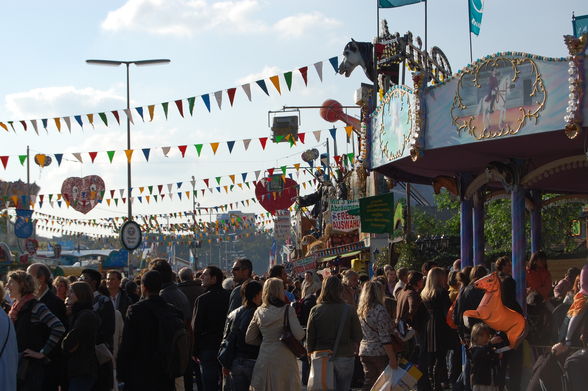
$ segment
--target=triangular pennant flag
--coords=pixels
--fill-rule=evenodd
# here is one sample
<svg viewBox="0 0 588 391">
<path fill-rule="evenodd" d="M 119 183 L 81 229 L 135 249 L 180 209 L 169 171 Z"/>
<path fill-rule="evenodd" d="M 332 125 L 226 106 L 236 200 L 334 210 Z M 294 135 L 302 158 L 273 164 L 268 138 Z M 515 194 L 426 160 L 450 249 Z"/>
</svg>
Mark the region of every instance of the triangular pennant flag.
<svg viewBox="0 0 588 391">
<path fill-rule="evenodd" d="M 333 127 L 334 128 L 329 129 L 329 131 L 331 135 L 331 136 L 335 141 L 336 139 L 336 134 L 337 128 Z"/>
<path fill-rule="evenodd" d="M 280 167 L 283 173 L 283 175 L 286 175 L 287 166 L 282 166 Z"/>
<path fill-rule="evenodd" d="M 144 190 L 144 187 L 139 187 L 140 194 L 142 194 Z"/>
<path fill-rule="evenodd" d="M 42 119 L 42 124 L 45 130 L 47 131 L 48 121 L 47 119 Z M 2 126 L 7 132 L 8 130 L 8 128 L 4 124 L 0 122 L 0 126 Z"/>
<path fill-rule="evenodd" d="M 268 138 L 266 137 L 261 137 L 263 138 L 259 138 L 259 140 L 261 144 L 263 150 L 265 150 L 266 145 Z"/>
<path fill-rule="evenodd" d="M 148 160 L 149 162 L 150 149 L 151 148 L 146 148 L 142 149 L 142 151 L 147 162 Z"/>
<path fill-rule="evenodd" d="M 353 127 L 351 126 L 346 126 L 345 129 L 347 137 L 347 139 L 350 139 L 353 129 Z"/>
<path fill-rule="evenodd" d="M 208 188 L 209 186 L 209 179 L 207 178 L 208 179 L 203 179 L 204 182 L 206 187 Z"/>
<path fill-rule="evenodd" d="M 300 168 L 300 163 L 295 163 L 294 166 L 297 172 L 298 172 L 298 171 Z"/>
<path fill-rule="evenodd" d="M 220 186 L 221 179 L 222 177 L 219 176 L 215 178 L 218 185 L 219 184 Z"/>
<path fill-rule="evenodd" d="M 272 177 L 270 176 L 272 176 L 274 172 L 274 168 L 269 168 L 271 169 L 267 169 L 268 173 L 268 176 Z"/>
<path fill-rule="evenodd" d="M 91 159 L 91 162 L 94 163 L 94 161 L 97 155 L 97 152 L 89 152 L 89 155 Z"/>
<path fill-rule="evenodd" d="M 71 133 L 71 118 L 69 117 L 63 117 L 64 122 L 65 122 L 68 129 L 69 133 Z"/>
<path fill-rule="evenodd" d="M 81 116 L 82 115 L 75 115 L 74 118 L 81 128 L 83 129 L 83 122 Z"/>
<path fill-rule="evenodd" d="M 338 73 L 339 68 L 338 63 L 338 58 L 336 55 L 335 57 L 329 58 L 329 61 L 333 67 L 335 71 L 335 73 Z"/>
<path fill-rule="evenodd" d="M 227 141 L 227 145 L 229 152 L 230 153 L 231 153 L 235 144 L 235 141 Z"/>
<path fill-rule="evenodd" d="M 277 135 L 276 133 L 275 138 L 275 139 L 277 143 L 281 142 L 284 138 L 284 136 L 282 135 Z"/>
<path fill-rule="evenodd" d="M 183 182 L 177 182 L 176 184 L 178 191 L 182 186 Z"/>
<path fill-rule="evenodd" d="M 246 172 L 241 174 L 242 176 L 242 182 L 245 182 L 247 177 L 247 173 Z"/>
<path fill-rule="evenodd" d="M 313 134 L 317 142 L 321 141 L 320 140 L 321 132 L 320 130 L 316 131 L 313 131 Z"/>
<path fill-rule="evenodd" d="M 292 71 L 288 71 L 290 72 L 285 72 L 283 75 L 286 82 L 287 87 L 289 91 L 291 90 L 292 80 Z"/>
<path fill-rule="evenodd" d="M 149 187 L 148 185 L 149 194 L 151 195 L 153 190 L 153 186 L 151 184 Z"/>
<path fill-rule="evenodd" d="M 307 85 L 307 77 L 308 67 L 306 66 L 299 68 L 299 72 L 300 72 L 305 84 L 306 87 Z"/>
<path fill-rule="evenodd" d="M 236 175 L 233 174 L 229 175 L 229 177 L 234 185 L 235 181 L 235 176 Z"/>
<path fill-rule="evenodd" d="M 135 109 L 140 116 L 143 122 L 144 122 L 144 114 L 143 114 L 144 112 L 143 107 L 136 107 Z"/>
<path fill-rule="evenodd" d="M 298 138 L 300 142 L 304 144 L 305 140 L 305 133 L 298 133 Z"/>
<path fill-rule="evenodd" d="M 205 94 L 201 96 L 201 97 L 206 107 L 209 112 L 211 111 L 210 103 L 210 99 L 209 94 Z"/>
<path fill-rule="evenodd" d="M 251 102 L 251 88 L 249 83 L 242 85 L 242 89 L 243 89 L 249 101 Z"/>
<path fill-rule="evenodd" d="M 161 185 L 158 185 L 158 193 L 161 194 L 163 189 L 163 185 L 159 184 Z"/>
<path fill-rule="evenodd" d="M 269 96 L 269 92 L 268 92 L 266 84 L 264 80 L 262 79 L 257 81 L 256 80 L 257 85 L 262 89 L 265 94 Z"/>
<path fill-rule="evenodd" d="M 181 153 L 183 159 L 185 156 L 186 151 L 187 147 L 187 145 L 182 145 L 178 146 L 178 148 Z"/>
<path fill-rule="evenodd" d="M 31 122 L 35 131 L 37 135 L 39 135 L 37 123 L 37 120 L 31 120 Z"/>
<path fill-rule="evenodd" d="M 55 157 L 58 164 L 59 167 L 60 165 L 62 160 L 63 154 L 54 154 Z"/>
<path fill-rule="evenodd" d="M 127 117 L 128 121 L 132 124 L 134 124 L 134 123 L 131 110 L 129 109 L 125 109 L 123 110 Z"/>
<path fill-rule="evenodd" d="M 168 106 L 169 102 L 163 102 L 161 103 L 164 113 L 166 120 L 168 117 Z"/>
<path fill-rule="evenodd" d="M 194 144 L 195 147 L 198 155 L 199 158 L 201 153 L 201 152 L 203 145 L 204 144 Z"/>
<path fill-rule="evenodd" d="M 104 123 L 106 127 L 107 125 L 108 127 L 108 121 L 105 113 L 103 111 L 102 113 L 98 113 L 99 116 Z"/>
<path fill-rule="evenodd" d="M 281 95 L 280 85 L 279 80 L 279 76 L 277 75 L 273 76 L 272 76 L 269 78 L 272 83 L 280 95 Z"/>
<path fill-rule="evenodd" d="M 257 181 L 259 177 L 261 171 L 259 170 L 257 170 L 254 172 L 255 176 L 255 180 Z"/>
<path fill-rule="evenodd" d="M 183 104 L 182 100 L 176 100 L 175 103 L 178 110 L 178 111 L 183 119 L 184 116 L 183 111 Z"/>
<path fill-rule="evenodd" d="M 152 121 L 154 117 L 154 115 L 155 105 L 150 105 L 148 106 L 148 110 L 150 117 L 150 121 Z"/>
<path fill-rule="evenodd" d="M 162 151 L 165 157 L 167 157 L 169 152 L 171 148 L 172 147 L 167 146 L 166 147 L 162 147 Z"/>
<path fill-rule="evenodd" d="M 250 143 L 251 139 L 244 139 L 243 142 L 244 147 L 245 151 L 247 151 Z"/>
<path fill-rule="evenodd" d="M 216 91 L 214 94 L 216 100 L 218 105 L 219 109 L 220 110 L 222 106 L 222 91 Z"/>
<path fill-rule="evenodd" d="M 120 119 L 118 111 L 114 110 L 113 112 L 112 110 L 112 113 L 116 120 L 119 125 L 120 125 Z"/>
<path fill-rule="evenodd" d="M 87 117 L 89 122 L 92 126 L 93 128 L 94 126 L 93 122 L 94 120 L 94 114 L 87 114 Z"/>
<path fill-rule="evenodd" d="M 10 156 L 0 156 L 0 161 L 1 161 L 4 168 L 5 169 L 6 169 L 9 157 Z"/>
<path fill-rule="evenodd" d="M 132 150 L 125 150 L 125 154 L 129 163 L 131 162 L 131 160 L 134 150 L 130 149 Z"/>
<path fill-rule="evenodd" d="M 219 142 L 214 142 L 216 143 L 210 143 L 211 149 L 212 147 L 213 154 L 216 154 L 219 144 Z"/>
<path fill-rule="evenodd" d="M 60 118 L 54 118 L 54 121 L 57 128 L 60 133 L 61 127 Z"/>
<path fill-rule="evenodd" d="M 19 155 L 19 159 L 22 166 L 23 165 L 24 167 L 24 162 L 26 161 L 27 157 L 27 155 Z"/>
<path fill-rule="evenodd" d="M 349 160 L 352 165 L 354 162 L 355 153 L 352 152 L 347 154 Z"/>
<path fill-rule="evenodd" d="M 192 117 L 193 113 L 195 102 L 195 97 L 191 97 L 187 99 L 189 106 L 189 112 Z"/>
<path fill-rule="evenodd" d="M 227 89 L 227 94 L 229 98 L 230 104 L 232 107 L 233 105 L 234 99 L 236 91 L 236 88 L 232 87 L 234 88 L 231 88 Z"/>
<path fill-rule="evenodd" d="M 81 163 L 83 163 L 81 153 L 72 153 L 73 156 Z"/>
<path fill-rule="evenodd" d="M 172 187 L 173 189 L 173 184 L 167 184 L 168 192 L 169 193 L 171 193 Z"/>
<path fill-rule="evenodd" d="M 314 66 L 321 82 L 323 81 L 322 76 L 322 74 L 323 62 L 321 61 L 316 63 L 315 62 Z"/>
</svg>

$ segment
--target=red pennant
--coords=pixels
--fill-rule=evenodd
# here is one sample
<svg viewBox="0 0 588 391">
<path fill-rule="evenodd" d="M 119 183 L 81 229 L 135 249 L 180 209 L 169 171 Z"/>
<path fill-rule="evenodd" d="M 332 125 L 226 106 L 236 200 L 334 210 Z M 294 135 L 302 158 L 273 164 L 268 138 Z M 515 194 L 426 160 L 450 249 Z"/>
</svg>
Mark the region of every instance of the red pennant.
<svg viewBox="0 0 588 391">
<path fill-rule="evenodd" d="M 305 133 L 299 133 L 298 136 L 298 138 L 302 144 L 303 143 L 305 142 Z"/>
<path fill-rule="evenodd" d="M 184 117 L 183 110 L 183 105 L 182 100 L 176 100 L 175 103 L 179 112 L 182 117 Z"/>
<path fill-rule="evenodd" d="M 120 119 L 118 111 L 114 110 L 116 111 L 112 111 L 112 113 L 114 116 L 118 124 L 120 124 Z"/>
<path fill-rule="evenodd" d="M 158 185 L 158 190 L 160 195 L 161 194 L 163 187 L 163 185 Z"/>
<path fill-rule="evenodd" d="M 336 155 L 335 154 L 334 159 L 337 165 L 340 165 L 341 163 L 341 157 L 340 155 Z"/>
<path fill-rule="evenodd" d="M 306 86 L 307 86 L 307 74 L 308 68 L 306 65 L 305 67 L 299 68 L 299 70 L 301 74 Z"/>
<path fill-rule="evenodd" d="M 178 148 L 180 151 L 182 155 L 182 159 L 183 158 L 185 157 L 185 153 L 187 148 L 187 145 L 181 145 L 179 146 L 178 147 Z"/>
<path fill-rule="evenodd" d="M 266 143 L 268 139 L 267 137 L 261 137 L 263 138 L 259 138 L 259 140 L 261 144 L 263 150 L 265 150 L 266 144 Z"/>
<path fill-rule="evenodd" d="M 270 168 L 272 169 L 268 169 L 268 172 L 269 176 L 272 176 L 274 171 L 274 168 Z"/>
<path fill-rule="evenodd" d="M 6 169 L 8 160 L 9 158 L 9 156 L 0 156 L 0 161 L 1 161 L 4 168 L 5 169 Z"/>
<path fill-rule="evenodd" d="M 233 106 L 234 99 L 236 91 L 236 88 L 231 88 L 227 90 L 227 92 L 231 106 Z"/>
<path fill-rule="evenodd" d="M 114 196 L 115 190 L 110 190 L 111 199 L 115 197 Z"/>
<path fill-rule="evenodd" d="M 207 188 L 209 187 L 209 179 L 203 179 L 204 182 Z"/>
<path fill-rule="evenodd" d="M 92 163 L 94 163 L 94 161 L 97 155 L 97 152 L 89 152 L 89 155 L 91 159 Z"/>
</svg>

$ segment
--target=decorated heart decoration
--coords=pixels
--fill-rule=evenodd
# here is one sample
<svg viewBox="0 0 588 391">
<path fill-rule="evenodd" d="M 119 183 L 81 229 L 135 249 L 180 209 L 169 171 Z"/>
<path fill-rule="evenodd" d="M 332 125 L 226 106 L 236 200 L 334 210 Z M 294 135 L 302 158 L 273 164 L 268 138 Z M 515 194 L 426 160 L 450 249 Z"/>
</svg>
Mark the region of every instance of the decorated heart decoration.
<svg viewBox="0 0 588 391">
<path fill-rule="evenodd" d="M 61 189 L 61 193 L 65 201 L 74 209 L 82 213 L 86 214 L 95 207 L 97 203 L 101 201 L 105 190 L 105 185 L 103 179 L 100 177 L 95 175 L 91 175 L 82 178 L 78 177 L 71 177 L 66 179 L 63 183 Z"/>
<path fill-rule="evenodd" d="M 257 182 L 255 189 L 256 198 L 265 209 L 272 214 L 275 214 L 276 210 L 288 209 L 295 201 L 298 193 L 298 186 L 297 182 L 289 178 L 283 179 L 282 175 L 272 175 L 274 176 L 264 178 Z"/>
</svg>

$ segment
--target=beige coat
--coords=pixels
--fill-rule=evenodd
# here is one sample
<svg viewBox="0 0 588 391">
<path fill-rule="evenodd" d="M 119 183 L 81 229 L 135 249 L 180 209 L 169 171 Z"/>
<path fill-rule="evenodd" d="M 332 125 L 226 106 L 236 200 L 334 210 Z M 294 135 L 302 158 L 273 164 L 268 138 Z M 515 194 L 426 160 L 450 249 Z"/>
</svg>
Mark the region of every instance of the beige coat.
<svg viewBox="0 0 588 391">
<path fill-rule="evenodd" d="M 296 339 L 303 340 L 304 332 L 295 314 L 295 310 L 289 306 L 277 307 L 273 306 L 265 307 L 261 306 L 257 308 L 247 330 L 245 339 L 246 343 L 254 345 L 261 345 L 258 357 L 255 364 L 251 382 L 251 388 L 256 391 L 301 391 L 301 383 L 297 360 L 294 355 L 279 339 L 283 329 L 283 322 L 286 308 L 288 309 L 290 326 L 292 332 Z"/>
</svg>

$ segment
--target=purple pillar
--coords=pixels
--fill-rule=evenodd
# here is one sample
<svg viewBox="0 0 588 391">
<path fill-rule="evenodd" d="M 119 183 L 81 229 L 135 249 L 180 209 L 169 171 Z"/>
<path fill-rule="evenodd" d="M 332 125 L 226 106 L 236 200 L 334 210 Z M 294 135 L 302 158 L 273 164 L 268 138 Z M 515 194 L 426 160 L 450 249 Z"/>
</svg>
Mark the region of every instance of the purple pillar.
<svg viewBox="0 0 588 391">
<path fill-rule="evenodd" d="M 472 217 L 472 201 L 470 200 L 462 199 L 460 205 L 460 250 L 461 264 L 462 268 L 468 266 L 473 266 L 472 247 L 472 232 L 473 234 L 472 225 L 473 220 Z"/>
<path fill-rule="evenodd" d="M 484 249 L 485 245 L 484 230 L 484 202 L 479 193 L 474 196 L 473 207 L 473 262 L 474 266 L 484 264 Z"/>
<path fill-rule="evenodd" d="M 534 253 L 542 249 L 542 202 L 541 193 L 535 190 L 531 192 L 531 196 L 534 206 L 534 207 L 530 214 L 531 236 L 531 252 Z"/>
<path fill-rule="evenodd" d="M 520 185 L 516 185 L 512 191 L 511 196 L 512 236 L 512 261 L 513 277 L 516 282 L 516 297 L 523 310 L 526 311 L 526 271 L 525 267 L 526 261 L 526 248 L 525 225 L 525 190 L 520 187 Z"/>
</svg>

